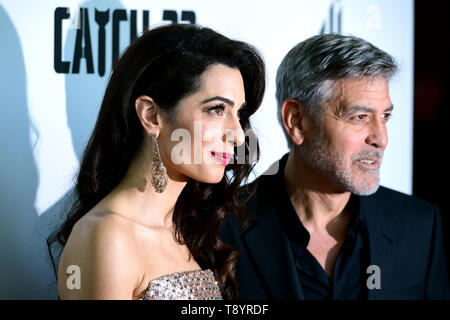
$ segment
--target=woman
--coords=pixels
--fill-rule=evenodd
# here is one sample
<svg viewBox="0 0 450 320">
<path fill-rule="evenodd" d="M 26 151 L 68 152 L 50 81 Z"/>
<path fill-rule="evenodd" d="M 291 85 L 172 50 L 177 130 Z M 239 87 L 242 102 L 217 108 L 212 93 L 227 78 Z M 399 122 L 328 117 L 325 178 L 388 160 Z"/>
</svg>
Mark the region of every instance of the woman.
<svg viewBox="0 0 450 320">
<path fill-rule="evenodd" d="M 62 225 L 55 238 L 64 246 L 58 269 L 58 296 L 63 299 L 210 299 L 233 298 L 236 291 L 234 268 L 238 253 L 218 240 L 217 232 L 226 212 L 242 214 L 243 210 L 237 206 L 236 190 L 253 168 L 249 163 L 236 158 L 237 147 L 245 142 L 244 131 L 250 128 L 249 116 L 257 110 L 262 100 L 265 84 L 265 71 L 262 59 L 254 48 L 245 43 L 231 40 L 207 28 L 189 25 L 168 25 L 147 32 L 130 45 L 114 69 L 103 99 L 97 122 L 84 154 L 76 183 L 77 199 L 66 222 Z M 70 286 L 73 266 L 79 267 L 79 285 Z M 183 135 L 182 143 L 176 138 Z"/>
</svg>

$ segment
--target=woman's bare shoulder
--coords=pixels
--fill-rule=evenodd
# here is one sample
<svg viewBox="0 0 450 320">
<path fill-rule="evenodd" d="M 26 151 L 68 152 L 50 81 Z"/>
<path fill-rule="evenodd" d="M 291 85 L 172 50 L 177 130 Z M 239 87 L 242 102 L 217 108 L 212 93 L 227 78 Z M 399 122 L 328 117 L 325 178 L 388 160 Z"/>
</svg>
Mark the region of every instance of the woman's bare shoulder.
<svg viewBox="0 0 450 320">
<path fill-rule="evenodd" d="M 84 216 L 75 224 L 65 247 L 65 250 L 71 251 L 75 254 L 82 254 L 86 251 L 98 250 L 102 251 L 114 247 L 118 248 L 130 245 L 133 238 L 133 230 L 130 224 L 124 219 L 117 215 L 107 211 L 101 212 L 89 212 Z"/>
<path fill-rule="evenodd" d="M 134 243 L 133 226 L 123 218 L 106 211 L 101 212 L 89 212 L 76 223 L 67 242 L 61 257 L 58 273 L 58 290 L 61 298 L 90 299 L 131 299 L 133 291 L 140 283 L 142 277 L 139 264 L 134 249 Z M 71 275 L 66 272 L 70 266 L 75 266 L 81 275 L 80 288 L 74 288 L 67 283 Z"/>
</svg>

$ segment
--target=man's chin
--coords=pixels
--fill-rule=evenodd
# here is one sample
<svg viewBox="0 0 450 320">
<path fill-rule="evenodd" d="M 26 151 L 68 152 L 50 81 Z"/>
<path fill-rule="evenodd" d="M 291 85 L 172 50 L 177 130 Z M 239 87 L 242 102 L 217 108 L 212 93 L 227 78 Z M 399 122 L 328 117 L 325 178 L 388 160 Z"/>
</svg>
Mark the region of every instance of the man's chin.
<svg viewBox="0 0 450 320">
<path fill-rule="evenodd" d="M 357 185 L 353 184 L 354 185 L 350 187 L 351 190 L 347 190 L 355 194 L 361 196 L 366 196 L 374 194 L 378 189 L 380 184 L 379 183 L 378 178 L 377 181 L 372 183 L 361 183 Z"/>
<path fill-rule="evenodd" d="M 379 187 L 379 183 L 376 187 L 370 188 L 362 188 L 354 191 L 353 193 L 360 196 L 366 196 L 374 194 L 378 189 Z"/>
</svg>

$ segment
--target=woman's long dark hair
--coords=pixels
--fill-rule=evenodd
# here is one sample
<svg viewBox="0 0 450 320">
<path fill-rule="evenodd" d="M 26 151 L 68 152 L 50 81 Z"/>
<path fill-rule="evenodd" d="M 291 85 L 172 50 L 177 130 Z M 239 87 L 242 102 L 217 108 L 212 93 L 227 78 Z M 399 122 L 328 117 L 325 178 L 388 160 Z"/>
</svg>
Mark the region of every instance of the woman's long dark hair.
<svg viewBox="0 0 450 320">
<path fill-rule="evenodd" d="M 232 40 L 208 28 L 191 25 L 174 24 L 156 28 L 146 32 L 129 46 L 114 68 L 103 99 L 97 122 L 85 150 L 75 185 L 76 196 L 65 221 L 48 239 L 49 251 L 53 243 L 65 245 L 76 222 L 117 186 L 124 176 L 132 159 L 143 143 L 143 131 L 134 106 L 136 98 L 142 95 L 150 96 L 167 115 L 169 119 L 176 116 L 178 101 L 199 89 L 199 78 L 210 65 L 219 63 L 239 69 L 244 82 L 246 105 L 240 112 L 240 122 L 244 131 L 250 128 L 249 117 L 260 107 L 265 89 L 265 69 L 263 61 L 256 49 L 246 43 Z M 227 166 L 223 179 L 217 184 L 202 183 L 190 179 L 177 200 L 173 214 L 176 239 L 187 246 L 197 263 L 204 269 L 208 268 L 213 269 L 225 298 L 234 298 L 236 293 L 236 284 L 234 270 L 238 255 L 238 251 L 224 244 L 218 237 L 218 231 L 225 214 L 232 212 L 245 219 L 245 211 L 239 204 L 236 193 L 239 186 L 248 176 L 254 165 L 250 163 L 246 152 L 245 164 L 241 159 Z M 258 159 L 260 150 L 256 150 Z"/>
</svg>

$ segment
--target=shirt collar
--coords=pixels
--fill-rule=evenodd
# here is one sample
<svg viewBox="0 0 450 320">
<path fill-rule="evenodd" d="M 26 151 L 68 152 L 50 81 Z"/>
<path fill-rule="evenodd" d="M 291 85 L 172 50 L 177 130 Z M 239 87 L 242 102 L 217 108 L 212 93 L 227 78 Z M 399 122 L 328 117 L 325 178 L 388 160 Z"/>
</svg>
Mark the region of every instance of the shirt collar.
<svg viewBox="0 0 450 320">
<path fill-rule="evenodd" d="M 279 169 L 276 175 L 273 191 L 277 193 L 276 200 L 276 209 L 278 217 L 281 222 L 287 236 L 291 240 L 296 239 L 296 242 L 305 247 L 308 245 L 310 237 L 309 233 L 303 225 L 294 208 L 287 190 L 284 175 L 284 171 L 289 153 L 286 153 L 279 161 Z M 351 218 L 350 227 L 347 235 L 354 238 L 358 232 L 364 232 L 364 225 L 361 212 L 359 195 L 351 194 L 348 205 L 351 213 Z"/>
</svg>

